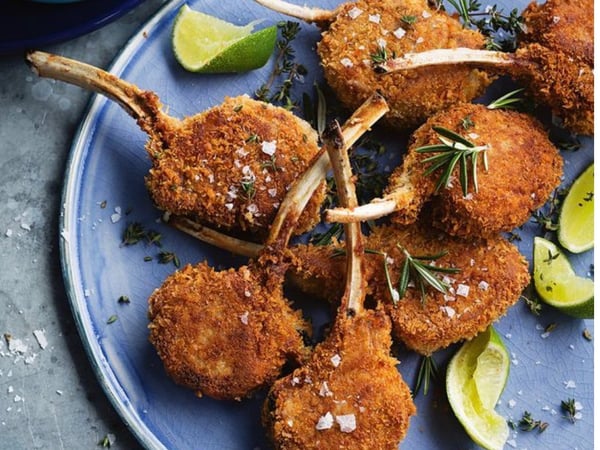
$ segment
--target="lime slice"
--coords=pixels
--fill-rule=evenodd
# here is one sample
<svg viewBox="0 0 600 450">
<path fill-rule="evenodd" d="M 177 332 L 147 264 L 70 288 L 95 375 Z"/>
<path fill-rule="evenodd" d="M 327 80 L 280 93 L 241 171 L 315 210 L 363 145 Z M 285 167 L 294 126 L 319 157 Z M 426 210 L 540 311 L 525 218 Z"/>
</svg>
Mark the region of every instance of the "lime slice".
<svg viewBox="0 0 600 450">
<path fill-rule="evenodd" d="M 487 330 L 481 333 L 471 341 L 464 343 L 451 360 L 448 366 L 446 379 L 446 388 L 449 402 L 457 418 L 473 441 L 482 447 L 489 450 L 502 449 L 509 435 L 509 430 L 506 420 L 494 410 L 496 404 L 505 386 L 509 372 L 509 355 L 500 337 L 491 325 Z"/>
<path fill-rule="evenodd" d="M 574 253 L 579 253 L 591 249 L 594 244 L 594 166 L 592 163 L 574 182 L 563 202 L 559 218 L 558 241 L 566 249 Z"/>
<path fill-rule="evenodd" d="M 266 63 L 273 52 L 277 37 L 277 26 L 272 26 L 254 33 L 252 31 L 256 22 L 251 23 L 245 26 L 238 26 L 198 11 L 193 10 L 186 5 L 182 5 L 175 19 L 172 34 L 172 45 L 175 56 L 178 61 L 185 69 L 193 72 L 206 73 L 244 72 L 261 67 Z"/>
<path fill-rule="evenodd" d="M 590 279 L 577 276 L 573 270 L 569 261 L 556 245 L 542 237 L 536 237 L 534 241 L 534 283 L 537 293 L 543 301 L 557 308 L 567 314 L 580 318 L 593 318 L 594 312 L 594 282 Z"/>
</svg>

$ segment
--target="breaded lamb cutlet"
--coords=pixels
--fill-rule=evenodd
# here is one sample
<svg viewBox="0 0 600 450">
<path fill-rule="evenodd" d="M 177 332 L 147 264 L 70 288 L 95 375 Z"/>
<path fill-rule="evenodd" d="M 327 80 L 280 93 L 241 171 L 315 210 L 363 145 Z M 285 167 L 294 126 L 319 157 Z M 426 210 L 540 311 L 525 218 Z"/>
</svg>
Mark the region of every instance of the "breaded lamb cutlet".
<svg viewBox="0 0 600 450">
<path fill-rule="evenodd" d="M 554 189 L 559 185 L 563 164 L 562 158 L 538 122 L 526 114 L 505 110 L 491 110 L 482 105 L 472 104 L 460 104 L 433 116 L 414 132 L 402 164 L 391 174 L 384 196 L 352 210 L 339 208 L 327 211 L 326 220 L 332 221 L 365 220 L 384 216 L 393 212 L 392 220 L 400 225 L 414 222 L 424 204 L 431 203 L 434 211 L 434 225 L 453 235 L 486 237 L 509 231 L 525 223 L 533 212 L 545 203 Z M 466 159 L 465 169 L 467 180 L 462 183 L 463 167 L 458 163 L 446 179 L 442 177 L 450 164 L 436 166 L 437 162 L 428 158 L 442 154 L 442 150 L 454 151 L 457 147 L 456 155 L 460 158 L 460 149 L 479 148 L 480 152 Z M 476 185 L 472 168 L 475 164 Z"/>
<path fill-rule="evenodd" d="M 507 309 L 518 301 L 522 292 L 529 283 L 528 263 L 516 247 L 500 236 L 496 236 L 485 239 L 462 239 L 450 236 L 428 226 L 429 218 L 425 217 L 407 226 L 383 226 L 374 228 L 364 244 L 367 249 L 365 275 L 368 281 L 370 297 L 383 307 L 392 320 L 393 335 L 410 349 L 427 356 L 454 343 L 472 338 L 506 313 Z M 287 281 L 310 294 L 335 302 L 343 288 L 343 266 L 346 258 L 340 254 L 341 245 L 336 244 L 328 246 L 299 245 L 291 248 L 295 261 L 287 276 Z M 452 269 L 457 273 L 437 274 L 438 278 L 448 286 L 446 294 L 427 285 L 424 300 L 416 283 L 411 284 L 403 298 L 394 298 L 388 282 L 388 274 L 392 289 L 397 290 L 406 257 L 404 250 L 413 257 L 443 255 L 438 258 L 425 261 L 439 267 Z"/>
<path fill-rule="evenodd" d="M 345 290 L 332 328 L 324 342 L 318 345 L 308 362 L 289 375 L 275 382 L 269 392 L 263 408 L 263 421 L 276 449 L 328 449 L 337 448 L 360 449 L 396 449 L 406 434 L 410 418 L 416 411 L 409 389 L 396 367 L 397 362 L 391 355 L 390 321 L 382 309 L 366 310 L 363 305 L 366 291 L 366 283 L 362 269 L 363 247 L 359 224 L 346 224 L 347 250 Z M 346 151 L 339 146 L 328 146 L 342 205 L 352 206 L 356 201 L 349 160 Z"/>
<path fill-rule="evenodd" d="M 465 66 L 457 68 L 436 67 L 423 70 L 400 72 L 384 76 L 376 73 L 374 66 L 388 59 L 410 52 L 418 52 L 438 48 L 453 48 L 464 47 L 478 49 L 484 48 L 484 37 L 476 31 L 465 29 L 456 18 L 436 9 L 431 8 L 426 0 L 364 0 L 344 3 L 333 11 L 311 10 L 277 0 L 255 0 L 269 8 L 310 21 L 315 21 L 324 27 L 322 38 L 317 47 L 324 71 L 325 78 L 343 104 L 350 109 L 354 109 L 375 91 L 382 93 L 390 105 L 391 110 L 384 120 L 395 127 L 406 129 L 420 125 L 429 116 L 458 102 L 467 102 L 480 95 L 494 78 L 483 71 Z"/>
<path fill-rule="evenodd" d="M 527 92 L 541 106 L 549 107 L 553 114 L 562 121 L 562 126 L 575 133 L 594 135 L 594 74 L 593 49 L 594 35 L 593 14 L 594 6 L 592 0 L 549 0 L 542 4 L 532 2 L 523 12 L 525 30 L 518 35 L 519 44 L 515 54 L 462 48 L 458 49 L 422 51 L 400 55 L 379 65 L 381 71 L 389 73 L 399 70 L 403 74 L 409 69 L 420 70 L 445 66 L 456 68 L 469 67 L 487 68 L 490 72 L 510 75 L 527 88 Z"/>
<path fill-rule="evenodd" d="M 326 172 L 329 161 L 322 150 L 308 170 L 290 187 L 270 229 L 265 245 L 252 261 L 237 269 L 216 271 L 205 262 L 193 266 L 189 265 L 169 276 L 162 286 L 155 290 L 149 299 L 150 341 L 155 347 L 168 373 L 174 381 L 193 390 L 199 395 L 203 394 L 218 399 L 241 399 L 270 384 L 279 376 L 286 361 L 296 366 L 305 359 L 309 352 L 303 339 L 310 334 L 310 329 L 300 313 L 292 309 L 283 292 L 284 277 L 290 263 L 285 250 L 299 217 L 321 182 L 321 172 Z M 387 109 L 384 102 L 375 101 L 358 110 L 345 124 L 345 132 L 350 144 L 360 137 Z M 310 174 L 314 172 L 318 174 L 314 180 Z"/>
<path fill-rule="evenodd" d="M 146 178 L 146 185 L 152 199 L 158 208 L 166 212 L 188 217 L 197 222 L 228 232 L 260 240 L 264 239 L 289 186 L 309 165 L 318 153 L 317 134 L 308 123 L 282 108 L 241 96 L 226 99 L 223 103 L 198 114 L 181 120 L 169 116 L 164 112 L 157 96 L 101 70 L 83 63 L 59 56 L 41 52 L 30 52 L 26 57 L 38 75 L 64 81 L 98 92 L 114 100 L 126 110 L 149 136 L 146 147 L 152 166 Z M 319 209 L 325 194 L 325 183 L 321 184 L 300 218 L 296 231 L 300 233 L 312 228 L 319 220 Z"/>
</svg>

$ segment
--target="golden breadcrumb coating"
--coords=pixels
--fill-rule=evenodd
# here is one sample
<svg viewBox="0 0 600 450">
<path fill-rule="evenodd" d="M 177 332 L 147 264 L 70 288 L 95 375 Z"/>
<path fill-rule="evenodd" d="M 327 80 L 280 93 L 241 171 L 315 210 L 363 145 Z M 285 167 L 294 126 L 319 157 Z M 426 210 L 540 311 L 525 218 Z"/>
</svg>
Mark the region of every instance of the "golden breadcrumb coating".
<svg viewBox="0 0 600 450">
<path fill-rule="evenodd" d="M 276 381 L 269 392 L 263 411 L 263 421 L 277 449 L 329 449 L 338 448 L 363 450 L 382 449 L 396 449 L 406 434 L 410 418 L 416 411 L 409 389 L 396 367 L 397 362 L 390 354 L 390 321 L 382 310 L 368 310 L 355 317 L 339 316 L 327 339 L 316 348 L 309 362 L 289 375 Z"/>
<path fill-rule="evenodd" d="M 355 109 L 375 91 L 379 91 L 389 103 L 391 110 L 385 117 L 386 121 L 396 127 L 409 128 L 419 125 L 430 115 L 455 103 L 469 101 L 481 94 L 493 78 L 483 71 L 467 67 L 432 67 L 388 74 L 378 74 L 374 69 L 374 55 L 382 52 L 383 47 L 387 57 L 400 56 L 408 52 L 419 52 L 431 49 L 465 47 L 477 49 L 484 47 L 484 37 L 477 32 L 463 28 L 457 19 L 429 7 L 426 1 L 418 0 L 362 0 L 345 4 L 339 8 L 335 19 L 324 33 L 318 45 L 318 49 L 327 81 L 343 104 L 350 109 Z"/>
<path fill-rule="evenodd" d="M 461 340 L 470 339 L 504 314 L 519 298 L 529 281 L 528 264 L 515 246 L 498 236 L 482 239 L 463 239 L 449 236 L 441 231 L 432 229 L 427 219 L 405 226 L 384 226 L 376 228 L 366 240 L 364 249 L 386 253 L 390 277 L 396 289 L 405 257 L 398 244 L 406 248 L 412 256 L 433 255 L 447 250 L 447 255 L 436 261 L 439 266 L 460 268 L 460 273 L 447 275 L 454 293 L 446 295 L 428 287 L 425 305 L 421 304 L 420 292 L 413 288 L 408 288 L 406 297 L 393 304 L 384 269 L 383 255 L 366 253 L 365 257 L 369 294 L 378 302 L 384 305 L 392 320 L 394 337 L 418 353 L 427 355 Z M 338 251 L 343 248 L 338 244 L 328 246 L 303 245 L 290 248 L 296 258 L 288 274 L 288 279 L 301 289 L 316 297 L 336 302 L 343 292 L 345 257 Z"/>
<path fill-rule="evenodd" d="M 558 151 L 549 140 L 546 133 L 538 122 L 530 116 L 513 111 L 487 109 L 484 105 L 461 104 L 432 117 L 412 135 L 409 148 L 402 165 L 395 170 L 391 176 L 386 192 L 390 193 L 405 186 L 408 180 L 412 190 L 412 199 L 409 206 L 391 216 L 396 223 L 409 223 L 417 219 L 418 213 L 425 202 L 432 200 L 435 225 L 453 235 L 464 236 L 492 236 L 500 232 L 509 231 L 526 222 L 533 212 L 545 203 L 554 189 L 559 185 L 562 174 L 563 161 Z M 451 130 L 467 139 L 477 146 L 486 145 L 489 170 L 485 170 L 479 156 L 478 173 L 478 193 L 469 183 L 469 193 L 465 196 L 459 182 L 457 165 L 450 187 L 441 189 L 435 194 L 435 187 L 442 168 L 429 175 L 424 174 L 430 164 L 422 162 L 432 153 L 417 153 L 415 149 L 427 145 L 440 144 L 438 133 L 434 130 L 435 126 Z"/>
<path fill-rule="evenodd" d="M 153 160 L 153 166 L 146 178 L 146 185 L 154 201 L 160 209 L 179 215 L 187 216 L 203 224 L 229 231 L 245 233 L 259 239 L 264 238 L 289 187 L 310 164 L 319 151 L 316 132 L 304 121 L 282 108 L 242 96 L 226 99 L 222 104 L 182 121 L 162 122 L 162 129 L 153 124 L 151 132 L 159 134 L 164 138 L 150 140 L 147 149 Z M 297 234 L 306 231 L 319 222 L 319 209 L 325 194 L 325 184 L 322 183 L 306 208 L 297 226 Z M 161 148 L 162 141 L 170 143 L 168 148 Z"/>
<path fill-rule="evenodd" d="M 240 399 L 273 382 L 280 374 L 283 365 L 289 360 L 298 363 L 307 357 L 308 351 L 303 342 L 303 334 L 309 333 L 309 328 L 299 312 L 292 310 L 282 291 L 282 274 L 271 272 L 267 267 L 257 271 L 251 266 L 244 266 L 237 270 L 216 271 L 205 262 L 193 266 L 189 265 L 169 276 L 162 286 L 154 291 L 149 300 L 150 341 L 155 347 L 169 376 L 177 383 L 194 390 L 198 396 L 205 395 L 218 399 Z"/>
</svg>

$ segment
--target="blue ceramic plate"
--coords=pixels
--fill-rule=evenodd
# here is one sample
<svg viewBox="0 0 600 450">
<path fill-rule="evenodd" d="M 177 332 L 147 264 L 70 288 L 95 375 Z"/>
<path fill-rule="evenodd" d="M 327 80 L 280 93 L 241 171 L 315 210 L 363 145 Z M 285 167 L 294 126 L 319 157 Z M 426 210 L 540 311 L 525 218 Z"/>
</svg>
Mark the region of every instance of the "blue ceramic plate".
<svg viewBox="0 0 600 450">
<path fill-rule="evenodd" d="M 51 0 L 46 3 L 41 3 L 24 0 L 7 0 L 2 2 L 2 11 L 0 15 L 0 54 L 6 54 L 21 51 L 67 40 L 85 34 L 103 26 L 121 16 L 141 2 L 143 0 L 102 0 L 53 4 Z"/>
<path fill-rule="evenodd" d="M 154 449 L 251 449 L 268 447 L 258 416 L 262 398 L 241 402 L 220 402 L 194 396 L 192 392 L 177 386 L 167 377 L 153 347 L 148 343 L 147 298 L 176 268 L 171 264 L 158 264 L 156 257 L 158 249 L 144 244 L 128 247 L 121 246 L 122 233 L 129 223 L 138 222 L 163 234 L 163 250 L 176 252 L 182 264 L 207 259 L 218 267 L 233 263 L 226 254 L 202 244 L 157 221 L 161 213 L 153 207 L 144 186 L 144 176 L 151 165 L 144 151 L 145 136 L 132 119 L 115 104 L 100 96 L 94 96 L 74 143 L 68 167 L 61 221 L 62 264 L 74 315 L 94 369 L 113 405 L 144 446 Z M 512 431 L 508 448 L 593 448 L 593 345 L 582 337 L 583 329 L 593 330 L 593 322 L 571 319 L 546 306 L 540 316 L 534 316 L 521 301 L 496 325 L 511 354 L 511 374 L 497 410 L 508 419 L 518 421 L 526 410 L 535 418 L 550 423 L 545 433 Z M 221 102 L 226 95 L 251 94 L 269 75 L 269 67 L 248 74 L 210 76 L 186 73 L 176 62 L 171 52 L 170 35 L 173 18 L 182 2 L 169 3 L 134 36 L 113 64 L 111 72 L 144 88 L 156 92 L 174 117 L 189 116 Z M 476 449 L 449 409 L 441 381 L 427 396 L 417 396 L 418 415 L 413 419 L 403 447 L 411 449 Z M 217 0 L 190 1 L 191 7 L 236 23 L 247 23 L 260 17 L 266 26 L 282 19 L 249 1 L 232 3 Z M 313 47 L 320 34 L 314 26 L 304 26 L 294 45 L 302 61 L 310 70 L 299 90 L 312 91 L 313 80 L 322 77 Z M 584 138 L 581 151 L 563 152 L 566 162 L 566 185 L 593 160 L 593 140 Z M 411 387 L 414 383 L 419 357 L 401 350 L 399 369 Z M 582 418 L 573 424 L 564 418 L 559 403 L 573 397 L 582 404 Z M 521 251 L 530 259 L 533 234 L 540 232 L 537 225 L 529 224 L 519 231 Z M 589 252 L 573 260 L 578 273 L 587 274 L 594 256 Z M 456 346 L 435 356 L 443 368 Z M 398 150 L 394 159 L 397 163 L 401 149 L 390 141 L 388 152 Z M 544 329 L 553 322 L 557 327 L 544 339 Z M 130 298 L 130 304 L 118 304 L 118 298 L 125 295 Z M 337 1 L 321 1 L 320 6 L 333 7 Z M 107 324 L 112 315 L 118 320 Z"/>
</svg>

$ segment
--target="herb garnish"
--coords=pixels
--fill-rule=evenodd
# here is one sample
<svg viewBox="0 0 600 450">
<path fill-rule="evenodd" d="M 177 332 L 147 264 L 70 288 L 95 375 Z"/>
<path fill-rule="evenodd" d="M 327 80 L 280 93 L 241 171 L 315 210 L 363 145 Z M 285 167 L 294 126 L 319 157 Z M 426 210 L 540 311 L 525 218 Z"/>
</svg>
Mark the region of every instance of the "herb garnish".
<svg viewBox="0 0 600 450">
<path fill-rule="evenodd" d="M 110 448 L 115 441 L 115 437 L 111 434 L 107 434 L 99 441 L 97 445 L 102 447 L 105 448 Z"/>
<path fill-rule="evenodd" d="M 117 321 L 118 317 L 117 315 L 111 315 L 107 320 L 107 322 L 106 323 L 110 325 L 111 324 Z"/>
<path fill-rule="evenodd" d="M 581 418 L 581 413 L 577 410 L 581 409 L 581 405 L 572 398 L 570 398 L 565 401 L 561 401 L 561 408 L 565 413 L 565 418 L 571 422 L 571 423 L 575 423 L 575 421 Z"/>
<path fill-rule="evenodd" d="M 439 169 L 442 169 L 435 188 L 436 194 L 443 187 L 449 186 L 452 173 L 457 165 L 459 165 L 459 178 L 464 197 L 468 195 L 470 178 L 475 192 L 478 192 L 478 185 L 477 170 L 479 155 L 482 155 L 483 164 L 486 171 L 488 170 L 487 145 L 477 146 L 467 139 L 452 131 L 442 127 L 434 126 L 433 129 L 438 135 L 441 144 L 436 144 L 419 147 L 415 151 L 419 153 L 438 153 L 435 155 L 424 159 L 422 162 L 430 165 L 425 172 L 426 177 Z"/>
<path fill-rule="evenodd" d="M 278 27 L 281 37 L 277 44 L 277 54 L 273 70 L 269 78 L 255 93 L 255 99 L 266 102 L 276 104 L 290 110 L 296 107 L 296 103 L 291 97 L 291 91 L 294 81 L 300 78 L 307 73 L 306 67 L 295 61 L 295 52 L 290 43 L 296 38 L 301 26 L 298 22 L 285 21 L 278 23 Z M 274 82 L 281 76 L 285 76 L 283 81 L 276 91 L 271 92 Z"/>
<path fill-rule="evenodd" d="M 546 430 L 549 424 L 540 420 L 534 420 L 530 412 L 525 411 L 522 417 L 519 421 L 517 425 L 520 430 L 529 432 L 535 430 L 537 427 L 539 434 Z M 511 426 L 513 429 L 515 428 L 514 423 L 511 422 Z"/>
<path fill-rule="evenodd" d="M 531 298 L 524 295 L 520 295 L 522 296 L 520 297 L 525 303 L 531 312 L 535 315 L 540 315 L 540 313 L 542 309 L 542 305 L 539 300 L 535 295 Z"/>
<path fill-rule="evenodd" d="M 413 15 L 405 15 L 401 17 L 401 21 L 410 26 L 415 24 L 417 20 L 417 16 Z"/>
<path fill-rule="evenodd" d="M 515 104 L 523 101 L 523 99 L 519 97 L 516 97 L 516 95 L 522 92 L 525 88 L 520 88 L 507 93 L 494 101 L 487 105 L 487 109 L 493 110 L 494 109 L 511 109 L 515 108 Z"/>
<path fill-rule="evenodd" d="M 310 243 L 317 246 L 321 246 L 330 245 L 334 239 L 340 239 L 343 233 L 343 225 L 339 223 L 335 223 L 323 233 L 314 233 L 310 239 Z"/>
<path fill-rule="evenodd" d="M 149 244 L 153 244 L 159 247 L 162 245 L 161 241 L 162 235 L 156 231 L 150 230 L 146 231 L 142 225 L 138 222 L 134 222 L 129 224 L 128 224 L 123 233 L 122 237 L 121 246 L 129 246 L 134 245 L 144 240 Z"/>
<path fill-rule="evenodd" d="M 421 294 L 421 303 L 424 305 L 426 301 L 426 287 L 430 286 L 442 293 L 447 294 L 449 286 L 448 284 L 436 277 L 434 273 L 457 273 L 461 270 L 457 268 L 449 268 L 437 266 L 430 263 L 425 263 L 422 261 L 434 261 L 446 255 L 446 251 L 433 255 L 412 256 L 407 250 L 399 244 L 397 244 L 404 254 L 405 258 L 398 284 L 398 289 L 399 299 L 403 298 L 405 294 L 410 281 L 413 281 L 418 288 Z"/>
<path fill-rule="evenodd" d="M 130 303 L 130 301 L 129 297 L 125 295 L 121 295 L 118 299 L 118 303 L 122 304 L 126 304 Z"/>
<path fill-rule="evenodd" d="M 438 370 L 437 365 L 434 359 L 432 354 L 428 356 L 422 356 L 416 381 L 414 389 L 412 395 L 414 399 L 418 393 L 422 386 L 423 388 L 423 395 L 427 395 L 432 380 L 437 379 L 438 375 Z"/>
<path fill-rule="evenodd" d="M 446 0 L 457 10 L 464 27 L 476 27 L 486 38 L 486 48 L 490 50 L 515 51 L 516 47 L 516 38 L 517 34 L 524 30 L 523 18 L 516 7 L 506 14 L 497 5 L 487 6 L 481 11 L 481 3 L 477 0 Z M 443 0 L 439 0 L 439 9 L 445 9 L 442 4 Z"/>
<path fill-rule="evenodd" d="M 385 63 L 390 59 L 396 58 L 395 52 L 388 54 L 387 47 L 379 45 L 376 51 L 370 55 L 372 62 L 376 65 L 381 65 Z"/>
<path fill-rule="evenodd" d="M 158 259 L 160 264 L 167 264 L 172 262 L 173 263 L 175 267 L 179 268 L 180 266 L 180 261 L 176 254 L 173 252 L 165 251 L 161 251 L 158 255 Z"/>
</svg>

